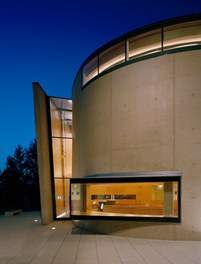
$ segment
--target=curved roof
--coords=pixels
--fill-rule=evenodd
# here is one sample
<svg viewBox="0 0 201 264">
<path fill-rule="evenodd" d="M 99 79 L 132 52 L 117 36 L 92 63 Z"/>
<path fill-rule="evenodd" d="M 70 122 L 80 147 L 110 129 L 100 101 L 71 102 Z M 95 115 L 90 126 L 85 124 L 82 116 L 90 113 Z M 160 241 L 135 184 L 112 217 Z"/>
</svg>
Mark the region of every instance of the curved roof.
<svg viewBox="0 0 201 264">
<path fill-rule="evenodd" d="M 82 71 L 82 88 L 84 88 L 95 79 L 115 69 L 140 60 L 162 55 L 165 53 L 169 53 L 193 49 L 201 49 L 201 13 L 198 14 L 193 14 L 165 20 L 142 27 L 126 33 L 114 39 L 100 47 L 87 57 L 81 66 L 78 72 Z M 77 74 L 75 78 L 76 80 Z"/>
</svg>

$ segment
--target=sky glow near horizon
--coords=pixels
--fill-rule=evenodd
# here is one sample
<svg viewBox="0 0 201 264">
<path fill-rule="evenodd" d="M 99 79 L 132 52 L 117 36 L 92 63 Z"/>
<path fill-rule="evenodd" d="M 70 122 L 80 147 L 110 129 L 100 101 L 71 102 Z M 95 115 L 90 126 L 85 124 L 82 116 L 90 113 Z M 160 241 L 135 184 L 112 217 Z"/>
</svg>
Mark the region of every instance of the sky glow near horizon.
<svg viewBox="0 0 201 264">
<path fill-rule="evenodd" d="M 32 82 L 39 82 L 48 95 L 70 98 L 73 81 L 76 74 L 83 61 L 95 50 L 109 41 L 127 32 L 154 22 L 178 16 L 197 13 L 201 13 L 201 0 L 174 0 L 165 1 L 161 4 L 158 0 L 148 1 L 149 0 L 142 1 L 126 0 L 122 2 L 111 0 L 94 1 L 88 0 L 84 1 L 52 0 L 0 0 L 0 106 L 1 118 L 0 141 L 0 170 L 4 169 L 7 155 L 13 155 L 15 148 L 19 144 L 26 148 L 35 137 L 34 111 L 33 105 Z"/>
</svg>

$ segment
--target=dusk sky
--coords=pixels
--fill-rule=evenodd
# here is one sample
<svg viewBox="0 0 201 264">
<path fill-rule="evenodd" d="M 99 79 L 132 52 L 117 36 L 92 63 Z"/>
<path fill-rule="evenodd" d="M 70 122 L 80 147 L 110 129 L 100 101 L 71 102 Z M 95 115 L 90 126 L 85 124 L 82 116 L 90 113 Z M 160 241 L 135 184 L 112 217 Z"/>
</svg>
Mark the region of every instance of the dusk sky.
<svg viewBox="0 0 201 264">
<path fill-rule="evenodd" d="M 63 97 L 71 97 L 72 84 L 75 76 L 82 62 L 95 50 L 107 42 L 127 32 L 145 25 L 165 19 L 173 17 L 196 13 L 201 13 L 201 0 L 170 0 L 164 1 L 154 0 L 150 1 L 146 0 L 142 1 L 128 0 L 121 1 L 115 0 L 109 0 L 95 1 L 87 0 L 83 1 L 79 0 L 0 0 L 0 108 L 1 118 L 0 141 L 0 169 L 4 170 L 6 159 L 9 154 L 13 155 L 16 146 L 20 144 L 24 147 L 28 147 L 30 141 L 35 138 L 35 131 L 33 101 L 32 82 L 39 82 L 48 95 Z"/>
</svg>

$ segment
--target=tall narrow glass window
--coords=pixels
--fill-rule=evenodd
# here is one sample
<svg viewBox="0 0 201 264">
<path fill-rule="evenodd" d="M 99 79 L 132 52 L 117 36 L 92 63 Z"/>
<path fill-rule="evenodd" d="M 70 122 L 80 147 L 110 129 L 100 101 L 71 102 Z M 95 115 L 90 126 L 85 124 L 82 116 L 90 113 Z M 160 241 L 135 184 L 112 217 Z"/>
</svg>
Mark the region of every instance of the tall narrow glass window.
<svg viewBox="0 0 201 264">
<path fill-rule="evenodd" d="M 192 22 L 184 23 L 170 26 L 164 28 L 164 40 L 163 44 L 164 50 L 172 49 L 177 48 L 200 45 L 201 43 L 201 21 L 196 21 Z"/>
<path fill-rule="evenodd" d="M 133 59 L 143 56 L 151 54 L 158 52 L 162 50 L 161 29 L 157 29 L 140 35 L 135 36 L 129 39 L 128 40 L 129 48 L 129 52 L 128 56 L 130 60 Z"/>
<path fill-rule="evenodd" d="M 123 62 L 125 62 L 125 42 L 123 42 L 116 44 L 111 47 L 100 53 L 99 58 L 99 73 L 100 73 Z"/>
<path fill-rule="evenodd" d="M 50 100 L 51 127 L 52 139 L 53 168 L 54 176 L 55 206 L 56 216 L 57 218 L 64 217 L 70 217 L 69 185 L 69 180 L 72 176 L 72 123 L 72 100 L 68 99 L 55 98 L 51 97 Z"/>
</svg>

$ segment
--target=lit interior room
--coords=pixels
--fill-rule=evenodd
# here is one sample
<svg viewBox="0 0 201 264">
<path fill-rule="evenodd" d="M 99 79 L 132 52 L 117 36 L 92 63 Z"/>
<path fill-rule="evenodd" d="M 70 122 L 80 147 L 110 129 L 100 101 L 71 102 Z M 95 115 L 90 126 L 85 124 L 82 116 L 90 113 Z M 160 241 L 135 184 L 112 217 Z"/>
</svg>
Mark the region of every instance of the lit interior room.
<svg viewBox="0 0 201 264">
<path fill-rule="evenodd" d="M 71 199 L 72 203 L 71 210 L 72 210 L 71 214 L 74 215 L 103 216 L 113 216 L 136 217 L 173 217 L 178 218 L 178 182 L 158 182 L 146 183 L 142 182 L 134 183 L 113 183 L 73 184 L 71 186 Z M 79 195 L 85 191 L 85 197 Z"/>
</svg>

